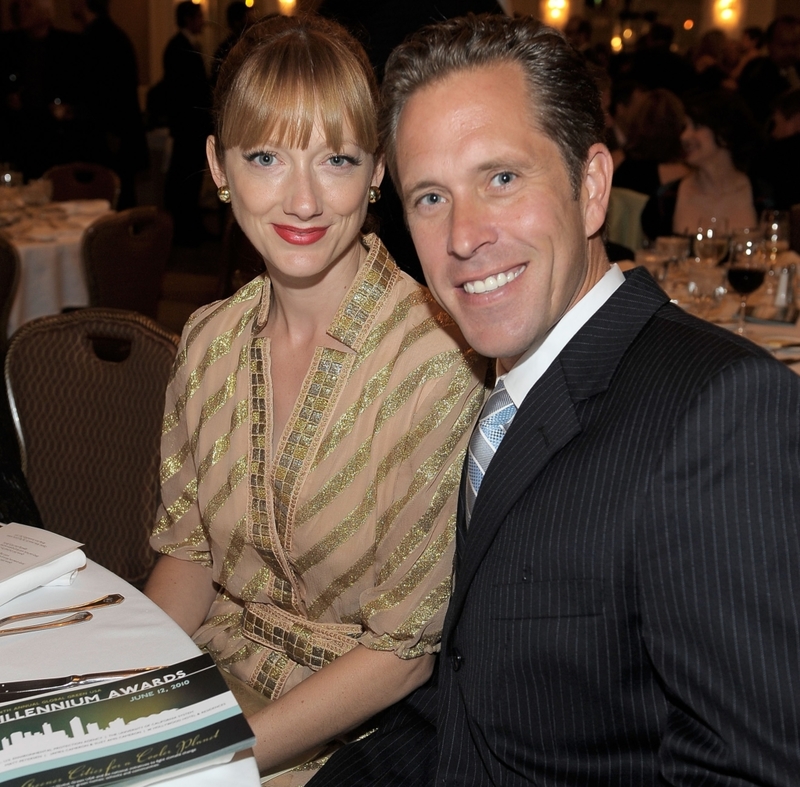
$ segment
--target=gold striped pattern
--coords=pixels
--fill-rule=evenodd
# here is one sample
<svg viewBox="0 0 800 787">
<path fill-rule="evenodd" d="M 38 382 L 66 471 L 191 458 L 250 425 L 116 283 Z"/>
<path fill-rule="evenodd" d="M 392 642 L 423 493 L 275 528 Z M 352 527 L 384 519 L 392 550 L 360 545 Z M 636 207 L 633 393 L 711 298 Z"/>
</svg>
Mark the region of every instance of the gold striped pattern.
<svg viewBox="0 0 800 787">
<path fill-rule="evenodd" d="M 368 257 L 337 312 L 328 332 L 353 352 L 318 348 L 273 460 L 272 451 L 270 340 L 257 335 L 267 320 L 271 295 L 269 279 L 257 278 L 229 300 L 200 311 L 187 326 L 167 399 L 161 467 L 163 505 L 152 541 L 160 551 L 206 564 L 222 589 L 195 641 L 236 676 L 273 698 L 357 643 L 409 658 L 436 651 L 450 587 L 456 503 L 462 463 L 471 426 L 482 404 L 485 362 L 468 351 L 452 322 L 426 291 L 401 274 L 378 240 L 370 235 Z"/>
</svg>

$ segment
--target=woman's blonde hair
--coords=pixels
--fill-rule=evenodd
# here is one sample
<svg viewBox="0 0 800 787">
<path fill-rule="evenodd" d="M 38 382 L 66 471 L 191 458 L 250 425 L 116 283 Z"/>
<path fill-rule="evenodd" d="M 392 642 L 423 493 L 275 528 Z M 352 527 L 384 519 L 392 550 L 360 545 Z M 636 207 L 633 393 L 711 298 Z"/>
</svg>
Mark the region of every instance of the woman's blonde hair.
<svg viewBox="0 0 800 787">
<path fill-rule="evenodd" d="M 349 126 L 359 147 L 374 155 L 378 147 L 377 120 L 378 91 L 374 72 L 362 46 L 339 23 L 310 15 L 302 17 L 269 17 L 251 26 L 227 56 L 221 67 L 214 97 L 214 115 L 217 158 L 222 161 L 226 150 L 237 146 L 247 151 L 267 142 L 302 148 L 307 147 L 315 121 L 319 118 L 328 145 L 337 150 L 343 145 L 345 127 Z"/>
</svg>

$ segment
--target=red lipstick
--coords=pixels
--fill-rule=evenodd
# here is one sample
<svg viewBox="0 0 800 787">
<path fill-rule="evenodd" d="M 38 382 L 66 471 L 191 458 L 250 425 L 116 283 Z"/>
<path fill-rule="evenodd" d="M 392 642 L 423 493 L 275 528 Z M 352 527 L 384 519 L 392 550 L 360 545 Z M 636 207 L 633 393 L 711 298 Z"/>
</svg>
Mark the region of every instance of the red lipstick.
<svg viewBox="0 0 800 787">
<path fill-rule="evenodd" d="M 300 228 L 287 225 L 280 225 L 274 224 L 273 227 L 280 238 L 293 245 L 310 245 L 320 240 L 327 233 L 327 227 L 322 227 Z"/>
</svg>

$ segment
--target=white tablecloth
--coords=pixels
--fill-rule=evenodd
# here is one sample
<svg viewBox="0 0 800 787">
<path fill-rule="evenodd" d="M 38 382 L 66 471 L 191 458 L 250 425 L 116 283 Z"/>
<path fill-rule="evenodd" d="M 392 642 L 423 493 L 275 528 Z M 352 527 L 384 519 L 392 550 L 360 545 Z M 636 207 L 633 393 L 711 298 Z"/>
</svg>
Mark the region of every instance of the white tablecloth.
<svg viewBox="0 0 800 787">
<path fill-rule="evenodd" d="M 193 642 L 165 613 L 131 585 L 90 560 L 71 586 L 39 588 L 0 606 L 0 617 L 19 613 L 74 605 L 87 602 L 111 593 L 121 593 L 126 599 L 117 606 L 93 610 L 93 620 L 60 628 L 0 638 L 0 672 L 4 682 L 113 670 L 165 665 L 196 656 L 200 652 Z M 227 764 L 214 766 L 159 783 L 179 787 L 216 787 L 221 784 L 254 787 L 259 784 L 258 772 L 252 755 Z"/>
<path fill-rule="evenodd" d="M 66 307 L 80 307 L 88 305 L 89 297 L 81 260 L 81 240 L 86 227 L 111 209 L 105 199 L 56 203 L 40 208 L 27 208 L 23 217 L 2 229 L 10 238 L 20 258 L 20 268 L 17 292 L 11 309 L 8 332 L 9 336 L 25 322 L 40 316 L 59 313 Z"/>
</svg>

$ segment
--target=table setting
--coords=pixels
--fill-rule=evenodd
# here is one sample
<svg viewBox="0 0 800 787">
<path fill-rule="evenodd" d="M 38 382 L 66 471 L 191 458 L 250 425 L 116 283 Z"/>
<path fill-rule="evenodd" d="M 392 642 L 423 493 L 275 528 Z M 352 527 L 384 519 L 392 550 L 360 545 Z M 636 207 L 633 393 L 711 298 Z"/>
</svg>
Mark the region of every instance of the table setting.
<svg viewBox="0 0 800 787">
<path fill-rule="evenodd" d="M 0 769 L 20 778 L 20 785 L 31 773 L 44 774 L 44 769 L 23 746 L 31 747 L 41 735 L 42 723 L 61 705 L 78 705 L 104 691 L 103 702 L 114 696 L 125 721 L 110 724 L 108 731 L 84 723 L 84 733 L 53 739 L 68 749 L 82 745 L 92 753 L 73 753 L 61 767 L 71 771 L 73 759 L 84 765 L 102 749 L 82 738 L 89 734 L 111 736 L 117 763 L 121 762 L 121 740 L 128 748 L 141 743 L 146 751 L 174 746 L 176 729 L 187 739 L 186 725 L 201 713 L 209 714 L 207 723 L 246 724 L 224 681 L 211 689 L 207 704 L 184 709 L 188 720 L 169 721 L 183 704 L 167 704 L 173 690 L 176 702 L 191 676 L 179 670 L 191 664 L 197 674 L 206 673 L 202 685 L 222 680 L 213 663 L 163 611 L 131 585 L 83 555 L 80 544 L 47 531 L 15 524 L 0 526 L 0 595 L 0 631 Z M 146 784 L 154 781 L 178 787 L 200 787 L 228 782 L 240 785 L 258 785 L 259 779 L 254 757 L 240 735 L 217 757 L 198 761 L 195 769 L 175 768 L 176 757 L 146 774 L 134 774 L 85 783 Z M 28 733 L 20 732 L 26 714 L 32 715 L 35 732 L 27 745 Z M 148 716 L 138 719 L 135 712 L 156 701 L 162 703 Z M 212 701 L 217 709 L 213 714 L 203 709 Z M 18 580 L 11 592 L 5 584 L 12 579 Z M 23 584 L 18 579 L 39 570 Z M 20 761 L 30 769 L 27 775 L 18 766 Z M 81 565 L 62 573 L 63 566 Z M 192 685 L 193 703 L 199 690 Z M 16 770 L 7 763 L 13 757 Z M 53 776 L 53 785 L 63 783 Z"/>
<path fill-rule="evenodd" d="M 10 240 L 17 252 L 20 262 L 18 284 L 9 319 L 8 336 L 22 324 L 37 317 L 61 312 L 65 308 L 86 306 L 90 300 L 81 261 L 81 241 L 86 228 L 101 216 L 111 211 L 109 200 L 99 199 L 52 202 L 48 199 L 52 188 L 49 182 L 41 180 L 18 186 L 0 187 L 0 231 Z"/>
<path fill-rule="evenodd" d="M 679 236 L 658 238 L 651 246 L 636 252 L 633 264 L 645 266 L 659 282 L 674 303 L 701 318 L 720 325 L 755 342 L 800 374 L 800 325 L 798 319 L 800 255 L 788 248 L 788 214 L 784 211 L 769 211 L 764 214 L 758 227 L 729 231 L 724 225 L 712 226 L 710 222 L 701 225 L 693 237 Z"/>
</svg>

